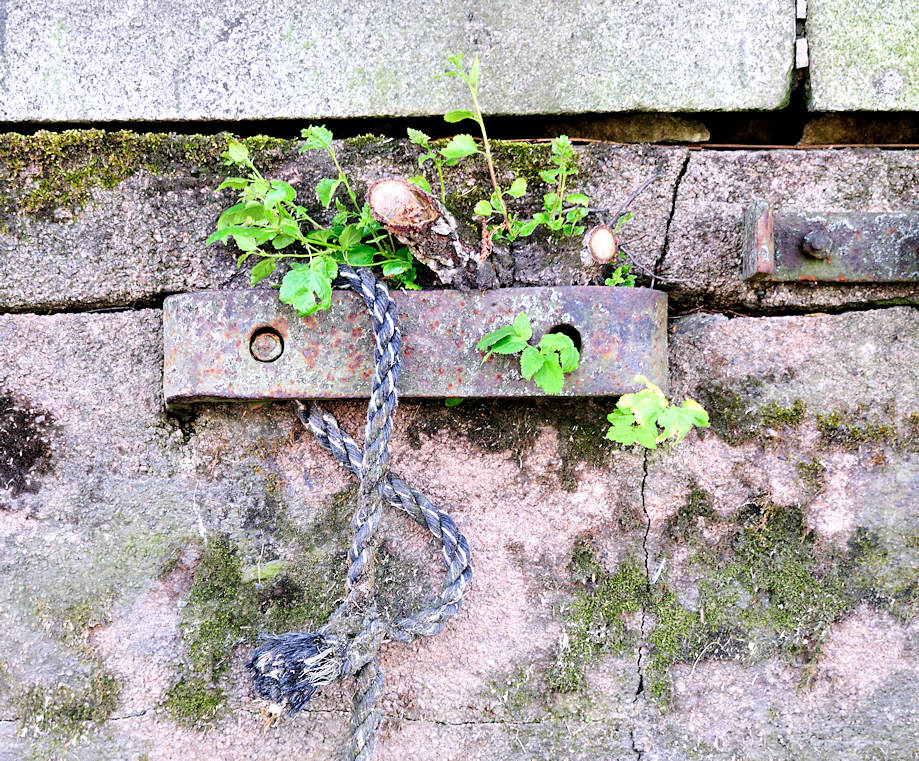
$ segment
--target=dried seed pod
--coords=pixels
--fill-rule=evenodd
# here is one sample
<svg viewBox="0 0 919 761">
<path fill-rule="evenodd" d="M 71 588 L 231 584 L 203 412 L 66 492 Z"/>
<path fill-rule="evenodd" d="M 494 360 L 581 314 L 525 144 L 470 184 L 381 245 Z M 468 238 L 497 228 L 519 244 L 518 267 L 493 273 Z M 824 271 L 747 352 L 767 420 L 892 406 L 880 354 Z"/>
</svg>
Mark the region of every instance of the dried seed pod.
<svg viewBox="0 0 919 761">
<path fill-rule="evenodd" d="M 408 247 L 415 258 L 430 268 L 444 284 L 466 289 L 481 286 L 485 272 L 481 272 L 479 251 L 461 240 L 455 219 L 437 198 L 402 178 L 392 177 L 372 181 L 367 190 L 366 199 L 374 218 Z"/>
<path fill-rule="evenodd" d="M 616 259 L 619 253 L 619 240 L 608 225 L 599 225 L 588 230 L 583 240 L 583 248 L 587 258 L 598 264 L 607 264 Z"/>
</svg>

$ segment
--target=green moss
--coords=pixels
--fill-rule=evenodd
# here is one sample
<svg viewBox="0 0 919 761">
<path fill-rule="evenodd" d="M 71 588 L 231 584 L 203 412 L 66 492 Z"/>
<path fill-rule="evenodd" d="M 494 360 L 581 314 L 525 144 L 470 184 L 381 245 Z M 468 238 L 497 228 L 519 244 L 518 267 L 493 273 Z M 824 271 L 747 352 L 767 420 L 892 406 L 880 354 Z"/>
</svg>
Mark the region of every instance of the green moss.
<svg viewBox="0 0 919 761">
<path fill-rule="evenodd" d="M 551 168 L 549 143 L 534 143 L 522 141 L 515 141 L 493 140 L 491 144 L 493 156 L 498 173 L 508 170 L 512 171 L 516 176 L 526 178 L 530 193 L 538 184 L 545 184 L 539 176 L 539 172 Z"/>
<path fill-rule="evenodd" d="M 796 468 L 799 476 L 806 485 L 812 497 L 821 491 L 825 482 L 826 468 L 817 458 L 813 458 L 809 461 L 804 461 L 797 463 Z"/>
<path fill-rule="evenodd" d="M 864 602 L 906 621 L 916 615 L 919 596 L 919 552 L 910 546 L 909 536 L 899 538 L 897 547 L 866 530 L 859 530 L 845 552 L 819 545 L 806 524 L 802 507 L 781 507 L 769 504 L 750 504 L 736 517 L 727 537 L 714 546 L 699 544 L 688 560 L 698 594 L 691 607 L 681 600 L 663 577 L 650 586 L 644 571 L 633 559 L 608 572 L 601 567 L 588 540 L 576 542 L 570 564 L 575 590 L 572 601 L 562 612 L 566 620 L 566 643 L 548 673 L 548 686 L 562 692 L 581 688 L 585 666 L 602 654 L 627 652 L 637 645 L 638 633 L 624 624 L 629 615 L 643 614 L 645 622 L 647 654 L 642 663 L 643 689 L 663 706 L 669 701 L 671 686 L 669 671 L 673 663 L 694 663 L 701 660 L 734 659 L 749 663 L 779 654 L 807 669 L 819 652 L 829 627 Z M 695 487 L 673 528 L 683 536 L 695 517 L 710 512 L 710 498 Z"/>
<path fill-rule="evenodd" d="M 116 707 L 121 688 L 116 678 L 96 665 L 89 675 L 87 683 L 80 687 L 61 685 L 51 688 L 37 684 L 31 686 L 14 699 L 14 703 L 19 712 L 19 723 L 23 733 L 34 736 L 52 734 L 67 739 L 79 736 L 92 726 L 100 724 L 112 714 Z"/>
<path fill-rule="evenodd" d="M 283 558 L 254 558 L 245 563 L 240 549 L 225 538 L 214 538 L 205 545 L 199 559 L 183 613 L 182 629 L 186 661 L 178 676 L 171 702 L 165 706 L 180 722 L 187 713 L 191 725 L 201 726 L 200 718 L 222 701 L 219 684 L 229 664 L 233 649 L 242 644 L 254 644 L 259 632 L 268 632 L 315 629 L 327 620 L 338 601 L 343 582 L 343 562 L 346 552 L 348 518 L 354 507 L 355 489 L 350 488 L 333 496 L 312 525 L 304 528 L 293 525 L 282 515 L 277 516 L 278 530 L 290 538 L 297 547 Z M 260 574 L 254 570 L 257 566 L 269 569 L 270 573 Z"/>
<path fill-rule="evenodd" d="M 579 588 L 566 614 L 568 621 L 566 646 L 558 652 L 555 662 L 547 674 L 547 683 L 550 689 L 560 692 L 575 692 L 582 686 L 586 664 L 603 654 L 624 652 L 635 643 L 634 633 L 627 636 L 624 616 L 641 610 L 646 602 L 648 585 L 644 568 L 635 560 L 621 564 L 613 573 L 603 571 L 596 559 L 588 539 L 582 539 L 575 543 L 570 568 Z"/>
<path fill-rule="evenodd" d="M 60 132 L 39 131 L 29 136 L 13 133 L 0 134 L 0 214 L 8 215 L 18 211 L 29 214 L 49 216 L 59 209 L 67 209 L 72 214 L 86 205 L 94 188 L 114 188 L 126 178 L 142 170 L 155 174 L 192 166 L 197 170 L 221 175 L 226 172 L 220 160 L 229 136 L 223 134 L 204 136 L 93 130 L 69 130 Z M 278 161 L 291 147 L 291 142 L 267 137 L 252 137 L 243 140 L 259 160 L 263 169 Z"/>
<path fill-rule="evenodd" d="M 692 533 L 696 526 L 696 518 L 701 517 L 708 518 L 714 516 L 713 501 L 711 495 L 692 481 L 687 501 L 678 510 L 676 514 L 668 522 L 666 529 L 667 535 L 674 540 L 682 540 Z"/>
<path fill-rule="evenodd" d="M 202 678 L 185 676 L 181 678 L 166 691 L 163 706 L 176 723 L 189 728 L 202 729 L 210 727 L 227 699 L 223 690 Z"/>
<path fill-rule="evenodd" d="M 824 443 L 830 446 L 836 446 L 849 450 L 854 450 L 867 443 L 886 443 L 894 446 L 899 442 L 899 437 L 895 428 L 889 424 L 876 421 L 862 421 L 855 416 L 841 411 L 834 411 L 826 415 L 817 415 L 817 426 Z"/>
<path fill-rule="evenodd" d="M 345 139 L 345 143 L 349 146 L 355 148 L 360 148 L 384 142 L 389 139 L 381 135 L 376 135 L 372 133 L 366 133 L 364 134 L 351 137 Z"/>
<path fill-rule="evenodd" d="M 799 399 L 794 401 L 791 408 L 782 407 L 774 402 L 769 404 L 762 408 L 760 412 L 762 424 L 771 428 L 777 428 L 783 426 L 789 426 L 793 427 L 801 424 L 804 420 L 806 416 L 806 403 Z"/>
<path fill-rule="evenodd" d="M 711 429 L 729 444 L 736 446 L 757 438 L 761 435 L 762 418 L 759 412 L 759 400 L 762 395 L 763 380 L 755 378 L 748 378 L 741 382 L 730 385 L 726 384 L 710 383 L 702 385 L 699 390 L 700 401 L 709 414 Z"/>
</svg>

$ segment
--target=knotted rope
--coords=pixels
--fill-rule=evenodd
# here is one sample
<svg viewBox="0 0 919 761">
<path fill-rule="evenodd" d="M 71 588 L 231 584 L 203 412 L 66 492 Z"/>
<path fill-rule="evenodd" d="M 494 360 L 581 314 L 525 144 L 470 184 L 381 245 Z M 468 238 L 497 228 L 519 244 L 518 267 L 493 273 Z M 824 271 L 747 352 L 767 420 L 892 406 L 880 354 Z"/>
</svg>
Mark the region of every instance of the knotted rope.
<svg viewBox="0 0 919 761">
<path fill-rule="evenodd" d="M 294 632 L 277 635 L 260 635 L 260 643 L 247 665 L 258 694 L 294 715 L 323 687 L 347 676 L 354 676 L 356 683 L 348 757 L 352 761 L 370 761 L 381 716 L 377 705 L 383 689 L 383 676 L 378 664 L 378 650 L 386 639 L 408 642 L 420 636 L 436 635 L 459 609 L 472 575 L 469 546 L 449 515 L 431 503 L 424 495 L 389 473 L 389 446 L 392 430 L 392 416 L 399 402 L 396 387 L 401 367 L 401 338 L 396 323 L 396 307 L 386 287 L 369 272 L 339 265 L 340 284 L 359 293 L 371 314 L 375 341 L 375 363 L 365 429 L 365 451 L 339 427 L 334 417 L 314 403 L 296 402 L 297 416 L 325 448 L 360 481 L 359 502 L 351 521 L 354 537 L 349 548 L 345 600 L 316 633 Z M 378 613 L 374 593 L 374 538 L 385 502 L 406 512 L 440 541 L 445 569 L 444 587 L 426 607 L 406 617 L 388 621 Z"/>
</svg>

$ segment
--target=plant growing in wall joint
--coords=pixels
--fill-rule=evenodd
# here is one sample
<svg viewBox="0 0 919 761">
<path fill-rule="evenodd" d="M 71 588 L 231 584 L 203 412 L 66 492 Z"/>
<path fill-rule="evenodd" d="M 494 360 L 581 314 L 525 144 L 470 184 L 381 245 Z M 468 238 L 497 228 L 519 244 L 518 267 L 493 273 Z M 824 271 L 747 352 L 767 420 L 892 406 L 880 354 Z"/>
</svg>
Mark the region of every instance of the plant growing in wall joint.
<svg viewBox="0 0 919 761">
<path fill-rule="evenodd" d="M 254 164 L 247 148 L 233 139 L 223 155 L 227 163 L 246 170 L 245 176 L 228 178 L 217 188 L 238 190 L 240 200 L 221 214 L 215 231 L 206 241 L 207 245 L 232 239 L 242 252 L 236 261 L 239 268 L 251 257 L 259 258 L 251 270 L 250 282 L 254 286 L 275 272 L 279 263 L 286 260 L 291 264 L 280 285 L 280 300 L 294 307 L 302 317 L 330 307 L 332 285 L 341 262 L 356 267 L 380 267 L 384 276 L 403 288 L 416 289 L 414 261 L 407 247 L 396 245 L 388 232 L 374 219 L 366 202 L 360 204 L 334 151 L 331 131 L 321 126 L 311 126 L 301 132 L 306 141 L 299 152 L 318 150 L 328 153 L 337 172 L 337 176 L 323 179 L 315 186 L 316 198 L 328 210 L 334 202 L 336 211 L 330 226 L 324 226 L 312 218 L 305 207 L 296 203 L 296 191 L 288 182 L 265 179 Z"/>
<path fill-rule="evenodd" d="M 679 443 L 694 427 L 709 428 L 709 418 L 707 413 L 697 401 L 688 398 L 679 406 L 670 403 L 660 388 L 639 374 L 634 382 L 643 384 L 645 388 L 637 392 L 623 395 L 618 401 L 615 410 L 607 417 L 611 425 L 605 435 L 606 439 L 627 446 L 638 445 L 647 449 L 657 449 L 657 445 L 671 438 L 674 444 Z"/>
</svg>

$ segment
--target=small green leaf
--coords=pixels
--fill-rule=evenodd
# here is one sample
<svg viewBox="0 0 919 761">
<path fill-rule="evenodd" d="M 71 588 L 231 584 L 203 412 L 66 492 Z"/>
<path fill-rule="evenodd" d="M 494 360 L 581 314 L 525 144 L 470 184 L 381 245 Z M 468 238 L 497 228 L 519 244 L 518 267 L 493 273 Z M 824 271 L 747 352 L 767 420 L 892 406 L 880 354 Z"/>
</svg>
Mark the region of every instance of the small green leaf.
<svg viewBox="0 0 919 761">
<path fill-rule="evenodd" d="M 416 175 L 408 179 L 408 183 L 409 182 L 428 193 L 431 193 L 431 187 L 429 182 L 425 177 L 420 175 Z"/>
<path fill-rule="evenodd" d="M 589 206 L 590 200 L 587 195 L 580 193 L 572 193 L 566 195 L 566 203 L 587 207 Z"/>
<path fill-rule="evenodd" d="M 515 319 L 513 323 L 513 327 L 515 332 L 518 337 L 525 341 L 529 341 L 532 336 L 532 328 L 529 316 L 524 312 L 520 312 Z"/>
<path fill-rule="evenodd" d="M 545 361 L 543 356 L 538 349 L 528 344 L 521 354 L 520 362 L 521 364 L 521 374 L 525 379 L 530 380 L 537 371 L 541 368 Z"/>
<path fill-rule="evenodd" d="M 271 258 L 266 258 L 258 262 L 252 269 L 250 276 L 250 282 L 253 287 L 261 281 L 270 276 L 276 270 L 276 260 Z"/>
<path fill-rule="evenodd" d="M 360 245 L 353 248 L 345 254 L 345 258 L 348 264 L 357 267 L 368 267 L 372 266 L 376 250 L 370 246 L 366 245 Z"/>
<path fill-rule="evenodd" d="M 241 582 L 246 583 L 267 581 L 273 578 L 283 571 L 289 566 L 289 562 L 282 559 L 277 559 L 267 562 L 242 568 Z"/>
<path fill-rule="evenodd" d="M 301 153 L 311 150 L 331 150 L 333 137 L 332 132 L 324 126 L 309 125 L 309 127 L 302 130 L 301 135 L 305 140 L 304 144 L 300 149 Z"/>
<path fill-rule="evenodd" d="M 407 130 L 408 137 L 411 143 L 418 145 L 424 148 L 429 148 L 430 137 L 421 131 L 409 127 Z"/>
<path fill-rule="evenodd" d="M 440 152 L 445 159 L 448 166 L 453 166 L 461 159 L 467 156 L 479 153 L 479 150 L 473 138 L 467 134 L 461 134 L 453 137 L 448 143 Z"/>
<path fill-rule="evenodd" d="M 540 223 L 538 220 L 534 219 L 525 223 L 519 228 L 518 233 L 518 237 L 527 237 L 533 233 L 539 225 Z"/>
<path fill-rule="evenodd" d="M 346 250 L 350 249 L 359 243 L 363 237 L 361 228 L 355 224 L 351 224 L 344 227 L 339 236 L 339 244 Z"/>
<path fill-rule="evenodd" d="M 329 308 L 331 300 L 331 282 L 337 274 L 337 264 L 330 257 L 316 257 L 306 264 L 293 267 L 283 278 L 280 291 L 280 300 L 294 307 L 300 316 L 306 316 L 319 310 Z"/>
<path fill-rule="evenodd" d="M 483 217 L 489 217 L 495 212 L 488 200 L 479 200 L 476 204 L 473 210 L 475 215 Z"/>
<path fill-rule="evenodd" d="M 470 87 L 473 91 L 477 91 L 480 67 L 479 66 L 479 57 L 477 53 L 474 57 L 467 79 Z"/>
<path fill-rule="evenodd" d="M 271 242 L 272 246 L 275 250 L 281 250 L 294 242 L 295 238 L 288 235 L 280 234 L 273 238 Z"/>
<path fill-rule="evenodd" d="M 340 179 L 335 179 L 327 178 L 320 181 L 316 187 L 316 195 L 321 204 L 326 208 L 330 206 L 332 198 L 340 183 Z"/>
<path fill-rule="evenodd" d="M 525 178 L 519 177 L 512 182 L 506 193 L 514 198 L 521 198 L 526 192 L 527 184 Z"/>
<path fill-rule="evenodd" d="M 218 191 L 226 188 L 230 188 L 236 190 L 242 190 L 249 184 L 250 180 L 246 178 L 227 178 L 217 188 Z"/>
<path fill-rule="evenodd" d="M 543 363 L 541 368 L 537 370 L 533 377 L 534 382 L 550 394 L 557 394 L 561 392 L 564 384 L 564 375 L 561 368 L 558 363 L 557 359 L 547 357 L 543 354 Z"/>
<path fill-rule="evenodd" d="M 548 184 L 556 184 L 558 175 L 558 170 L 545 170 L 539 172 L 539 176 L 542 180 Z"/>
<path fill-rule="evenodd" d="M 612 232 L 614 234 L 619 232 L 634 216 L 634 212 L 627 212 L 627 213 L 618 218 Z"/>
<path fill-rule="evenodd" d="M 240 165 L 244 165 L 248 163 L 249 159 L 249 151 L 243 143 L 235 140 L 231 140 L 228 145 L 228 149 L 224 154 L 231 162 Z"/>
<path fill-rule="evenodd" d="M 539 349 L 545 353 L 551 351 L 558 354 L 562 371 L 568 373 L 575 371 L 578 367 L 580 355 L 571 338 L 567 335 L 560 333 L 546 333 L 541 338 L 539 344 Z"/>
<path fill-rule="evenodd" d="M 444 406 L 450 408 L 448 407 L 453 407 L 457 406 L 463 402 L 465 398 L 457 397 L 451 397 L 444 400 Z"/>
<path fill-rule="evenodd" d="M 467 110 L 453 110 L 444 114 L 444 120 L 449 123 L 456 123 L 467 119 L 477 121 L 476 115 L 472 112 Z"/>
</svg>

